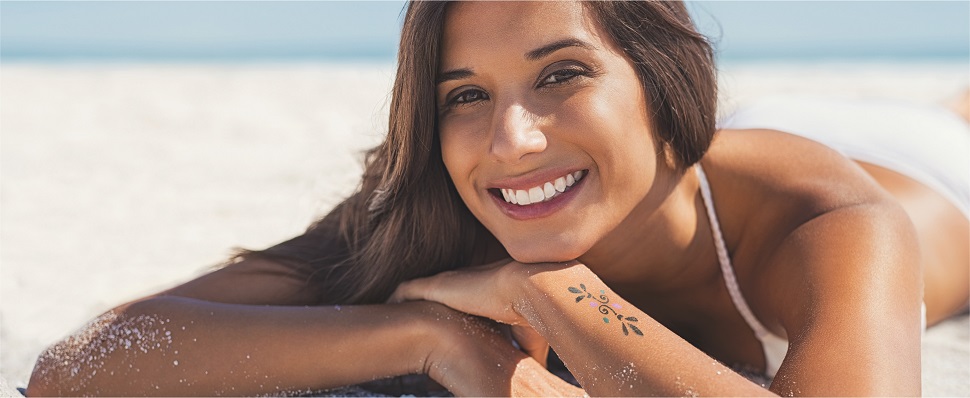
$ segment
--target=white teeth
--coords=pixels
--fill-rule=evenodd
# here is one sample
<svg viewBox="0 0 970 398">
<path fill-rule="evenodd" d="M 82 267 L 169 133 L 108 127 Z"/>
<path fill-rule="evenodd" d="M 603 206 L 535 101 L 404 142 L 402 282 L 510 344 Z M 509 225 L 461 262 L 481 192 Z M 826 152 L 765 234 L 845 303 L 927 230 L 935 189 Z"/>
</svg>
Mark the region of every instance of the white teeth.
<svg viewBox="0 0 970 398">
<path fill-rule="evenodd" d="M 529 190 L 529 198 L 531 203 L 535 203 L 543 201 L 544 197 L 543 189 L 540 187 L 534 187 Z"/>
<path fill-rule="evenodd" d="M 583 171 L 578 171 L 558 178 L 551 182 L 547 182 L 539 186 L 526 190 L 504 189 L 500 189 L 503 198 L 506 202 L 523 206 L 550 200 L 578 182 L 583 176 Z"/>
</svg>

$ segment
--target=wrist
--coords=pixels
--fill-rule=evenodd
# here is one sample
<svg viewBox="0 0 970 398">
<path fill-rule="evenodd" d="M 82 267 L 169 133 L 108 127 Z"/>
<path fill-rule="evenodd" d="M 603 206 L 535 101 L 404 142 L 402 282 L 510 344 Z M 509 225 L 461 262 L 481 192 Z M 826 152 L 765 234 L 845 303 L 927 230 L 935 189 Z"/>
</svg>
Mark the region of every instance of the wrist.
<svg viewBox="0 0 970 398">
<path fill-rule="evenodd" d="M 402 312 L 405 316 L 400 317 L 399 330 L 404 331 L 403 341 L 405 352 L 404 358 L 406 362 L 404 367 L 409 374 L 426 374 L 432 360 L 437 359 L 434 355 L 441 334 L 435 327 L 433 320 L 441 315 L 440 309 L 434 307 L 445 307 L 436 303 L 424 301 L 414 301 L 393 305 L 402 307 Z"/>
<path fill-rule="evenodd" d="M 503 297 L 507 298 L 509 307 L 512 312 L 516 322 L 510 322 L 514 325 L 527 325 L 532 323 L 534 319 L 536 310 L 534 305 L 535 295 L 537 287 L 534 278 L 537 274 L 544 271 L 543 265 L 535 264 L 525 264 L 514 262 L 504 268 L 505 271 L 501 279 L 500 284 L 504 288 Z"/>
<path fill-rule="evenodd" d="M 522 276 L 506 281 L 506 286 L 513 290 L 510 296 L 515 297 L 512 303 L 512 308 L 524 322 L 537 327 L 541 322 L 536 304 L 537 301 L 547 301 L 552 297 L 556 297 L 560 286 L 573 275 L 589 270 L 583 264 L 575 262 L 567 263 L 529 264 L 520 264 L 517 273 Z"/>
<path fill-rule="evenodd" d="M 455 332 L 448 327 L 453 324 L 452 319 L 457 316 L 466 316 L 442 304 L 428 301 L 416 301 L 403 304 L 413 306 L 413 316 L 408 322 L 410 330 L 410 356 L 409 369 L 411 373 L 433 375 L 433 371 L 446 366 L 443 362 L 449 358 L 448 353 L 454 350 L 454 338 Z"/>
</svg>

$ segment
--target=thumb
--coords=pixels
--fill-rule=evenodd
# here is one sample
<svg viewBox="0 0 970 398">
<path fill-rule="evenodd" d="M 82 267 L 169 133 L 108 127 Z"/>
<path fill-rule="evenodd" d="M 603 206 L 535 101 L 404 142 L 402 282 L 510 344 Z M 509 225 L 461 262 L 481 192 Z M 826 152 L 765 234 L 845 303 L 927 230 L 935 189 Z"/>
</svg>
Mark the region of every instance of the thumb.
<svg viewBox="0 0 970 398">
<path fill-rule="evenodd" d="M 549 345 L 545 338 L 537 332 L 529 325 L 511 325 L 512 336 L 524 352 L 528 355 L 533 358 L 545 368 L 547 365 L 547 358 L 549 350 Z"/>
<path fill-rule="evenodd" d="M 425 296 L 424 279 L 414 279 L 416 280 L 405 281 L 400 284 L 386 301 L 386 303 L 393 304 L 401 303 L 407 301 L 422 300 L 427 299 Z"/>
</svg>

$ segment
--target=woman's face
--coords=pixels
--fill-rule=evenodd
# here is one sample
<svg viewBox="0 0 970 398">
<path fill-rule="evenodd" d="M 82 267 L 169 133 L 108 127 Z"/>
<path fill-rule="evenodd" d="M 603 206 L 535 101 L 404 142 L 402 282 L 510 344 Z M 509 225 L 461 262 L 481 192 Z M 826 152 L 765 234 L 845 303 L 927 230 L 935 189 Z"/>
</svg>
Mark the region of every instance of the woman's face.
<svg viewBox="0 0 970 398">
<path fill-rule="evenodd" d="M 473 214 L 503 244 L 513 258 L 522 262 L 550 262 L 571 260 L 580 257 L 616 228 L 644 198 L 655 179 L 658 157 L 642 88 L 631 64 L 580 4 L 567 2 L 457 2 L 450 5 L 445 24 L 437 91 L 440 137 L 443 160 L 460 196 Z"/>
</svg>

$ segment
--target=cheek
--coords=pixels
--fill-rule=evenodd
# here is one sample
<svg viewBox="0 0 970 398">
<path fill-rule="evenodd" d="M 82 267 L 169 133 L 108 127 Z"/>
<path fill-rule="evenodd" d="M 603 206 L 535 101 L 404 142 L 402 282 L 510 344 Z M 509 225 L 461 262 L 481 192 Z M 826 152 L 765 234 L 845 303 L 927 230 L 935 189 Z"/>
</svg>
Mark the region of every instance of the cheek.
<svg viewBox="0 0 970 398">
<path fill-rule="evenodd" d="M 440 145 L 442 153 L 442 160 L 450 177 L 460 191 L 462 180 L 458 178 L 462 170 L 468 167 L 464 164 L 463 160 L 467 158 L 459 140 L 445 136 L 440 137 Z"/>
<path fill-rule="evenodd" d="M 465 139 L 460 136 L 448 133 L 440 136 L 440 143 L 442 154 L 442 160 L 449 176 L 466 205 L 470 208 L 474 207 L 473 201 L 475 189 L 473 185 L 471 175 L 475 168 L 476 154 L 477 149 L 470 144 L 481 140 L 471 140 Z"/>
<path fill-rule="evenodd" d="M 486 131 L 479 118 L 458 115 L 447 118 L 440 122 L 438 137 L 442 152 L 442 158 L 450 172 L 453 168 L 457 171 L 473 163 L 481 150 L 480 146 L 485 142 L 485 136 Z"/>
<path fill-rule="evenodd" d="M 572 126 L 568 129 L 571 140 L 589 151 L 596 164 L 603 172 L 630 169 L 642 169 L 643 166 L 652 164 L 656 159 L 656 149 L 642 96 L 637 91 L 628 89 L 610 90 L 605 89 L 600 92 L 572 99 L 564 104 L 560 122 L 564 126 Z M 604 176 L 610 178 L 616 177 L 612 174 Z"/>
<path fill-rule="evenodd" d="M 645 105 L 637 91 L 613 89 L 588 98 L 577 98 L 576 104 L 563 108 L 569 110 L 568 117 L 562 120 L 562 126 L 569 126 L 568 131 L 571 140 L 588 154 L 595 169 L 595 183 L 588 186 L 592 202 L 578 211 L 581 215 L 576 221 L 584 232 L 573 239 L 577 248 L 589 249 L 621 223 L 648 194 L 656 178 L 657 162 L 656 148 Z"/>
</svg>

